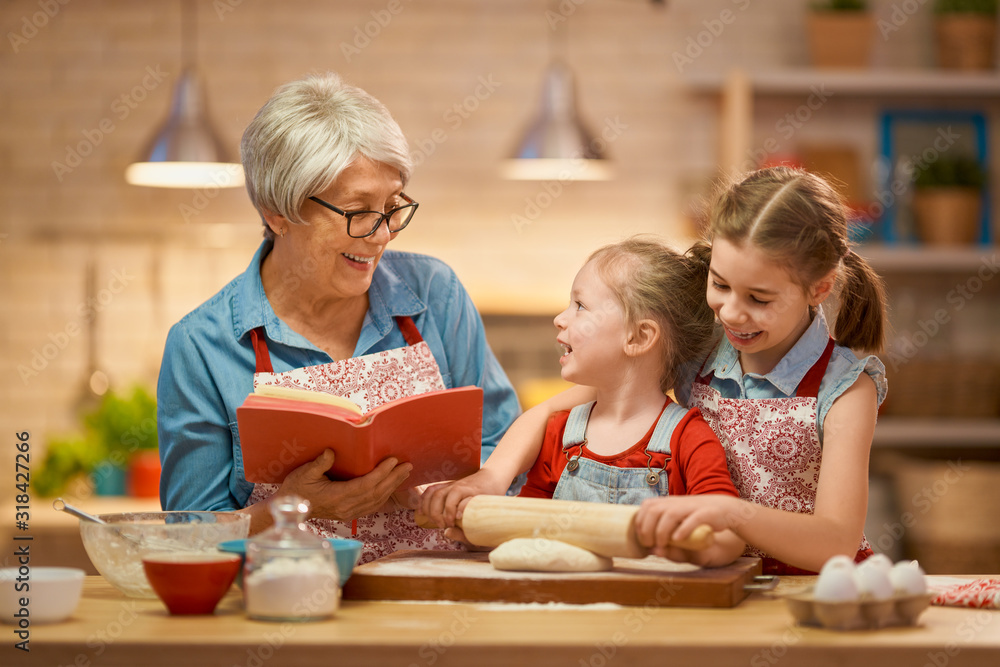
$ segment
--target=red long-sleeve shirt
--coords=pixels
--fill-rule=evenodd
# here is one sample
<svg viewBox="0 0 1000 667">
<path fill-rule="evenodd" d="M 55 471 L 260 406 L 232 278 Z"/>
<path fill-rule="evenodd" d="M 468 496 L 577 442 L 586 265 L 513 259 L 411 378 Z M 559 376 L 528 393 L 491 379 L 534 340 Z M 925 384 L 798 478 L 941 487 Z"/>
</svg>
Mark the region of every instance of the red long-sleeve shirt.
<svg viewBox="0 0 1000 667">
<path fill-rule="evenodd" d="M 673 430 L 670 444 L 671 454 L 652 452 L 652 468 L 659 471 L 667 462 L 668 488 L 670 495 L 703 494 L 724 494 L 738 497 L 738 493 L 730 477 L 723 448 L 715 434 L 697 409 L 691 409 Z M 550 416 L 541 450 L 519 495 L 526 497 L 551 498 L 561 475 L 568 462 L 562 447 L 562 437 L 570 411 L 559 411 Z M 656 426 L 655 422 L 641 440 L 621 453 L 610 456 L 596 455 L 584 446 L 581 456 L 610 466 L 625 468 L 645 468 L 647 464 L 646 447 Z M 578 451 L 574 446 L 572 455 Z"/>
</svg>

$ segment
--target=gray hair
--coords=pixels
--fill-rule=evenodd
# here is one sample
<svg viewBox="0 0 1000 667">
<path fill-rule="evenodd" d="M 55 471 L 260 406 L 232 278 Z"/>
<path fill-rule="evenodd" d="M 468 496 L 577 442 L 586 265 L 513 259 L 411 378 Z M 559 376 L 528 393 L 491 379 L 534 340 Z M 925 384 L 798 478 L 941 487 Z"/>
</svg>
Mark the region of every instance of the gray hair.
<svg viewBox="0 0 1000 667">
<path fill-rule="evenodd" d="M 344 83 L 336 73 L 314 74 L 279 87 L 246 128 L 241 141 L 241 155 L 247 190 L 251 201 L 262 217 L 264 212 L 279 214 L 293 223 L 305 224 L 300 212 L 307 198 L 326 189 L 359 155 L 398 168 L 404 186 L 409 179 L 413 166 L 406 140 L 399 126 L 384 105 L 365 91 Z M 269 239 L 275 236 L 264 221 L 264 236 Z"/>
</svg>

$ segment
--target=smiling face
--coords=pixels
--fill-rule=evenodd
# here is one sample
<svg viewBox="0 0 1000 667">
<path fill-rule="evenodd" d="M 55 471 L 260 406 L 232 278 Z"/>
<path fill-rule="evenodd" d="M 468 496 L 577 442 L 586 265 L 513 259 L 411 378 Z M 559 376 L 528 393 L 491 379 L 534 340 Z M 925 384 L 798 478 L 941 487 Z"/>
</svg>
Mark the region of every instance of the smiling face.
<svg viewBox="0 0 1000 667">
<path fill-rule="evenodd" d="M 268 219 L 279 236 L 275 241 L 275 249 L 294 260 L 296 274 L 311 288 L 326 298 L 349 298 L 364 295 L 370 286 L 374 271 L 387 245 L 398 234 L 390 234 L 384 221 L 373 235 L 363 238 L 353 238 L 348 235 L 347 218 L 315 202 L 307 200 L 302 208 L 302 216 L 308 224 L 291 224 L 283 218 Z M 386 164 L 360 157 L 339 175 L 329 188 L 314 195 L 346 211 L 369 210 L 385 212 L 405 202 L 400 198 L 402 183 L 399 171 Z"/>
<path fill-rule="evenodd" d="M 795 281 L 783 266 L 768 257 L 758 248 L 750 244 L 738 245 L 719 237 L 713 242 L 707 290 L 707 302 L 724 328 L 726 337 L 739 353 L 744 372 L 768 373 L 792 347 L 811 322 L 810 307 L 818 305 L 829 292 L 823 284 L 807 291 Z"/>
<path fill-rule="evenodd" d="M 600 386 L 609 378 L 619 376 L 628 335 L 623 309 L 596 269 L 594 262 L 588 262 L 578 273 L 572 286 L 569 306 L 555 317 L 554 324 L 559 330 L 557 341 L 563 348 L 563 354 L 560 358 L 562 379 L 576 383 L 592 386 Z"/>
</svg>

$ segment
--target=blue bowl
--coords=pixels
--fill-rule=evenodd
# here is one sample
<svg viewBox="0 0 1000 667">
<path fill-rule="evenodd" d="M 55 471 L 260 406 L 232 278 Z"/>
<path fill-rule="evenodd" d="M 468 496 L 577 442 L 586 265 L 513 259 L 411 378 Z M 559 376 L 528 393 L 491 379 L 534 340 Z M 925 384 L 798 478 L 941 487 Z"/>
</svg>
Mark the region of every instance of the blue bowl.
<svg viewBox="0 0 1000 667">
<path fill-rule="evenodd" d="M 326 538 L 333 548 L 340 578 L 340 586 L 342 587 L 350 576 L 353 569 L 360 557 L 363 543 L 357 540 L 342 538 Z M 220 543 L 216 547 L 222 551 L 240 554 L 245 559 L 247 539 L 237 539 Z M 242 586 L 242 569 L 238 583 Z"/>
</svg>

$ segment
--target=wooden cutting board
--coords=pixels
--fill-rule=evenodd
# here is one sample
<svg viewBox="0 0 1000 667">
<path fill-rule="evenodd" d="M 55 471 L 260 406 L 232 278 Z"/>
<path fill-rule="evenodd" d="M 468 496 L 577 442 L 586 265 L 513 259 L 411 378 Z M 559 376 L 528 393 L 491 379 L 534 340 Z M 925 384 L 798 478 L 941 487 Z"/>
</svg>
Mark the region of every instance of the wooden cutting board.
<svg viewBox="0 0 1000 667">
<path fill-rule="evenodd" d="M 436 600 L 498 602 L 556 602 L 576 604 L 607 602 L 636 606 L 734 607 L 750 594 L 743 589 L 762 571 L 760 559 L 743 557 L 727 567 L 706 569 L 653 557 L 638 559 L 615 558 L 613 570 L 602 572 L 570 573 L 514 572 L 494 570 L 485 552 L 433 551 L 410 550 L 397 552 L 355 568 L 343 591 L 344 599 L 367 600 Z"/>
</svg>

